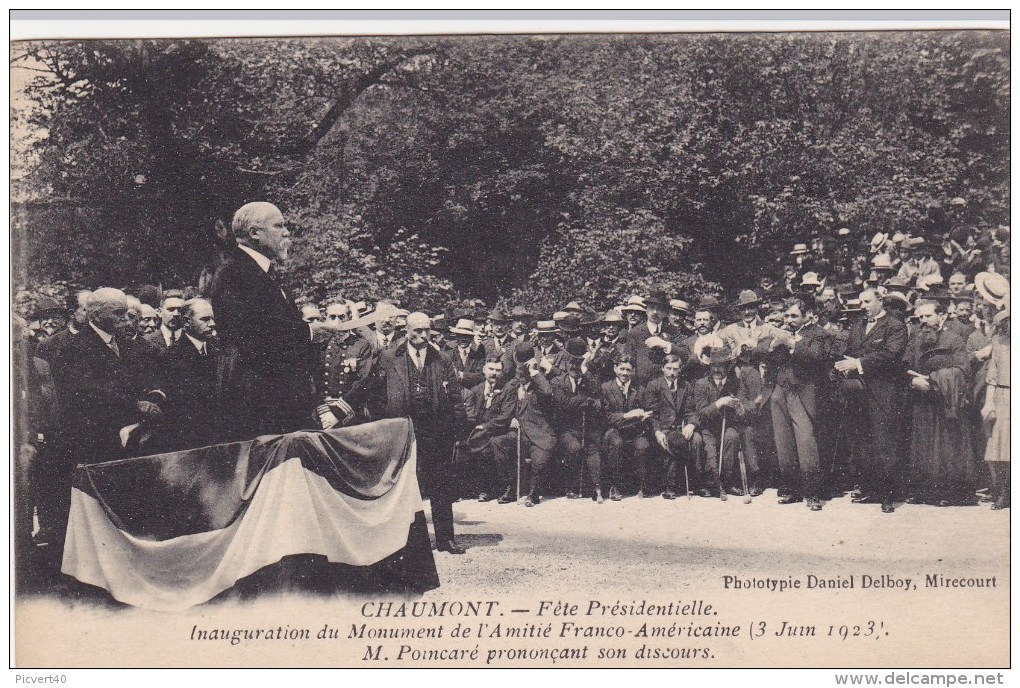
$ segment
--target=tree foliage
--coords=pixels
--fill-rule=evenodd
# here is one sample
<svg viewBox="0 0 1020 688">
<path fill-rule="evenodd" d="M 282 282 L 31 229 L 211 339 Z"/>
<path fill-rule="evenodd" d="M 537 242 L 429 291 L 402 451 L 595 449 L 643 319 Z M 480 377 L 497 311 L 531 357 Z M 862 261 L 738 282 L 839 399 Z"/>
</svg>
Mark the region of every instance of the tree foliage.
<svg viewBox="0 0 1020 688">
<path fill-rule="evenodd" d="M 1008 221 L 1009 41 L 1006 32 L 920 32 L 916 33 L 586 36 L 50 42 L 13 45 L 13 65 L 35 71 L 12 117 L 27 142 L 15 175 L 15 248 L 32 276 L 78 284 L 193 283 L 215 263 L 212 225 L 249 200 L 272 200 L 284 210 L 299 240 L 290 271 L 306 298 L 397 296 L 415 306 L 435 308 L 455 298 L 512 298 L 546 310 L 575 297 L 595 305 L 655 286 L 690 295 L 720 284 L 735 288 L 774 268 L 793 242 L 847 226 L 861 233 L 902 230 L 928 234 L 956 224 Z M 968 202 L 962 215 L 947 215 L 947 201 L 959 196 Z"/>
</svg>

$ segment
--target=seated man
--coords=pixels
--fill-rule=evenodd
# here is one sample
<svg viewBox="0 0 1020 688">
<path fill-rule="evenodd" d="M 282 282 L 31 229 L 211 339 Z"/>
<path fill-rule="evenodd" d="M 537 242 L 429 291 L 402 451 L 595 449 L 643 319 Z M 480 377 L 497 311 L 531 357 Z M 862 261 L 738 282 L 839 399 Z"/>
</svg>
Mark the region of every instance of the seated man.
<svg viewBox="0 0 1020 688">
<path fill-rule="evenodd" d="M 675 500 L 679 486 L 679 466 L 684 465 L 685 479 L 684 493 L 688 493 L 690 469 L 694 467 L 701 439 L 695 431 L 695 426 L 691 421 L 693 414 L 693 392 L 691 384 L 680 379 L 682 363 L 680 353 L 673 352 L 665 355 L 662 365 L 662 376 L 655 378 L 645 388 L 643 405 L 652 412 L 651 422 L 656 441 L 664 453 L 665 483 L 664 499 Z"/>
<path fill-rule="evenodd" d="M 553 379 L 552 384 L 555 391 L 558 409 L 557 424 L 559 431 L 559 444 L 564 465 L 568 499 L 582 497 L 585 467 L 593 490 L 593 499 L 600 504 L 604 502 L 601 489 L 600 428 L 600 386 L 594 376 L 583 371 L 583 365 L 588 349 L 585 339 L 571 338 L 566 342 L 560 364 L 566 368 L 565 372 Z"/>
<path fill-rule="evenodd" d="M 733 484 L 733 473 L 736 466 L 739 435 L 736 423 L 741 407 L 739 399 L 739 381 L 734 371 L 735 356 L 728 346 L 712 348 L 708 354 L 710 370 L 708 374 L 695 382 L 693 396 L 695 412 L 694 424 L 701 433 L 705 450 L 705 461 L 701 471 L 701 496 L 709 498 L 718 493 L 720 500 L 727 500 L 724 484 Z M 719 463 L 720 441 L 722 445 L 722 464 Z"/>
<path fill-rule="evenodd" d="M 494 425 L 492 424 L 503 404 L 502 397 L 504 390 L 500 383 L 502 376 L 503 360 L 502 356 L 492 355 L 485 361 L 482 369 L 483 381 L 465 391 L 464 400 L 465 414 L 468 426 L 472 429 L 465 444 L 465 449 L 476 454 L 472 463 L 472 469 L 464 480 L 477 490 L 478 500 L 484 502 L 495 498 L 497 469 L 491 443 Z M 504 435 L 509 426 L 495 432 Z"/>
<path fill-rule="evenodd" d="M 506 385 L 501 400 L 501 407 L 490 424 L 494 426 L 508 426 L 511 431 L 495 438 L 492 443 L 501 482 L 505 489 L 498 503 L 505 504 L 520 498 L 515 487 L 519 475 L 517 471 L 523 471 L 525 463 L 530 462 L 528 490 L 524 505 L 531 507 L 540 503 L 543 490 L 547 487 L 547 477 L 550 459 L 558 440 L 551 424 L 555 416 L 555 402 L 553 389 L 545 376 L 540 370 L 534 347 L 525 341 L 514 348 L 513 359 L 516 366 L 516 375 Z"/>
<path fill-rule="evenodd" d="M 651 433 L 650 419 L 653 414 L 641 407 L 642 393 L 633 380 L 636 367 L 635 359 L 625 352 L 619 356 L 614 367 L 615 379 L 601 385 L 602 403 L 608 427 L 604 435 L 604 447 L 605 465 L 609 486 L 609 499 L 619 501 L 623 498 L 619 487 L 622 483 L 621 459 L 625 451 L 636 462 L 639 484 L 638 496 L 643 498 L 647 469 L 646 463 L 651 444 L 649 437 Z"/>
</svg>

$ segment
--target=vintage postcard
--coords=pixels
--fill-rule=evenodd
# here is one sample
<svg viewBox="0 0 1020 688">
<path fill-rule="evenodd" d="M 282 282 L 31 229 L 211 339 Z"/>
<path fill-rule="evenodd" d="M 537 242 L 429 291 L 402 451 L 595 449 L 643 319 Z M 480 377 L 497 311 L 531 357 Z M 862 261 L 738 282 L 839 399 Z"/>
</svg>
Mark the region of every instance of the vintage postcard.
<svg viewBox="0 0 1020 688">
<path fill-rule="evenodd" d="M 154 28 L 16 33 L 11 45 L 14 667 L 645 668 L 826 668 L 895 683 L 993 683 L 1010 667 L 1010 36 L 1007 16 L 935 17 L 927 24 L 740 22 L 611 24 L 563 29 L 558 15 L 524 30 L 343 23 L 224 30 L 223 16 L 173 36 Z"/>
</svg>

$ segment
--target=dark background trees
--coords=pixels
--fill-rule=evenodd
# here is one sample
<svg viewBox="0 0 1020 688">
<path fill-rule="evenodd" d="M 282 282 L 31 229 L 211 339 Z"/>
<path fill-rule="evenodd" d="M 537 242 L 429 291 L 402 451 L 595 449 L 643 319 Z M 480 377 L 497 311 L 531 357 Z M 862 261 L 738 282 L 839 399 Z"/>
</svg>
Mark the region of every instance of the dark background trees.
<svg viewBox="0 0 1020 688">
<path fill-rule="evenodd" d="M 596 304 L 654 285 L 690 294 L 713 282 L 734 289 L 775 268 L 795 241 L 846 226 L 862 234 L 900 230 L 926 234 L 952 225 L 1009 222 L 1009 38 L 1006 32 L 926 32 L 922 33 L 761 34 L 140 41 L 93 41 L 13 44 L 11 59 L 26 86 L 15 100 L 14 249 L 23 283 L 62 280 L 75 285 L 193 284 L 216 264 L 213 225 L 248 200 L 273 200 L 287 215 L 300 240 L 290 271 L 299 291 L 308 298 L 398 296 L 411 305 L 435 309 L 454 297 L 513 298 L 543 310 L 577 297 Z M 947 202 L 956 196 L 968 201 L 962 216 L 947 217 Z"/>
</svg>

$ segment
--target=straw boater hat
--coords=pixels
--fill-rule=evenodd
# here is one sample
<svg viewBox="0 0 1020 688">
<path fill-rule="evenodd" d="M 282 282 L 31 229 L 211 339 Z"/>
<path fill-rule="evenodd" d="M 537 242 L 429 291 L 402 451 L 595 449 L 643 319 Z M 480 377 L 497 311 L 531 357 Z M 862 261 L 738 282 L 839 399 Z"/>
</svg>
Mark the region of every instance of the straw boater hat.
<svg viewBox="0 0 1020 688">
<path fill-rule="evenodd" d="M 761 300 L 753 290 L 742 290 L 739 294 L 737 301 L 734 305 L 735 308 L 740 309 L 754 305 L 755 306 L 760 304 Z"/>
<path fill-rule="evenodd" d="M 1005 303 L 1008 302 L 1010 294 L 1010 285 L 1008 280 L 998 273 L 986 272 L 981 272 L 976 275 L 974 281 L 975 288 L 985 301 L 1001 309 Z"/>
<path fill-rule="evenodd" d="M 405 317 L 409 315 L 409 312 L 390 303 L 380 302 L 377 308 L 373 311 L 368 312 L 361 316 L 341 323 L 339 330 L 346 331 L 376 324 L 384 320 L 399 317 Z"/>
<path fill-rule="evenodd" d="M 669 303 L 671 310 L 681 313 L 691 314 L 691 305 L 687 301 L 680 299 L 671 299 Z"/>
<path fill-rule="evenodd" d="M 535 327 L 535 332 L 538 334 L 555 334 L 560 331 L 555 321 L 551 320 L 545 320 L 543 321 L 537 321 Z"/>
<path fill-rule="evenodd" d="M 626 304 L 618 308 L 621 313 L 629 311 L 638 312 L 646 312 L 643 298 L 635 295 L 628 298 Z"/>
<path fill-rule="evenodd" d="M 888 255 L 883 253 L 875 256 L 872 260 L 872 264 L 871 269 L 876 271 L 879 270 L 893 270 L 891 259 Z"/>
<path fill-rule="evenodd" d="M 458 320 L 454 326 L 449 329 L 450 334 L 469 336 L 474 336 L 477 332 L 476 326 L 473 320 L 463 318 Z"/>
<path fill-rule="evenodd" d="M 571 301 L 562 309 L 567 312 L 582 313 L 584 309 L 583 309 L 578 301 Z"/>
<path fill-rule="evenodd" d="M 871 253 L 877 253 L 887 242 L 889 238 L 888 234 L 880 232 L 877 232 L 873 237 L 870 243 L 870 249 Z"/>
<path fill-rule="evenodd" d="M 797 243 L 789 254 L 794 255 L 806 254 L 810 252 L 810 251 L 806 243 Z"/>
<path fill-rule="evenodd" d="M 845 237 L 851 235 L 851 230 L 846 227 L 842 227 L 837 230 L 837 237 Z"/>
</svg>

